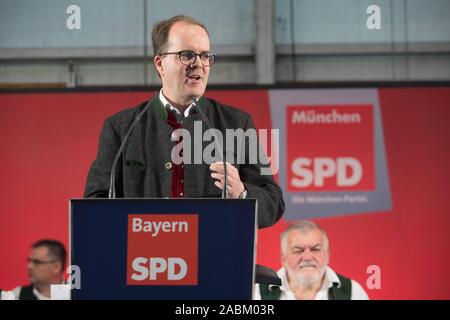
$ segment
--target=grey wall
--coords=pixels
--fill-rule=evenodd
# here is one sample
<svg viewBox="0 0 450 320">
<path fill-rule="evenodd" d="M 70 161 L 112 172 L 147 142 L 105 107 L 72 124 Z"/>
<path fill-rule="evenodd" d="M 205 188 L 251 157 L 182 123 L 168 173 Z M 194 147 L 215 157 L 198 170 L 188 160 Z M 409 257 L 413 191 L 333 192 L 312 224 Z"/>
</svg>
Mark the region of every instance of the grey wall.
<svg viewBox="0 0 450 320">
<path fill-rule="evenodd" d="M 373 81 L 434 80 L 450 80 L 450 0 L 205 0 L 0 0 L 0 84 L 61 83 L 70 86 L 101 85 L 131 85 L 158 84 L 159 80 L 151 64 L 152 51 L 150 37 L 151 26 L 158 21 L 176 14 L 188 14 L 200 19 L 208 26 L 213 50 L 217 52 L 219 59 L 212 72 L 211 83 L 258 83 L 318 81 Z M 81 30 L 67 30 L 66 25 L 66 9 L 71 3 L 81 7 Z M 372 4 L 380 5 L 382 24 L 382 30 L 368 30 L 366 8 Z"/>
</svg>

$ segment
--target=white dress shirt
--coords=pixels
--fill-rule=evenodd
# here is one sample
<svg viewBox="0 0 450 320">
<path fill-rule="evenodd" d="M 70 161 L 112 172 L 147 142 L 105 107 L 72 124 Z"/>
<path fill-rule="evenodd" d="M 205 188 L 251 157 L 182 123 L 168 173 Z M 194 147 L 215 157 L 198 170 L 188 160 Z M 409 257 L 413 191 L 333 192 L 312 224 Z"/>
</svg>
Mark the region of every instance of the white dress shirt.
<svg viewBox="0 0 450 320">
<path fill-rule="evenodd" d="M 183 114 L 176 108 L 170 104 L 166 97 L 165 97 L 163 93 L 163 89 L 161 89 L 159 93 L 159 98 L 163 105 L 171 110 L 172 110 L 179 114 L 180 115 L 184 115 L 185 119 L 189 114 L 189 113 L 194 106 L 195 105 L 193 101 L 189 107 L 185 109 Z"/>
</svg>

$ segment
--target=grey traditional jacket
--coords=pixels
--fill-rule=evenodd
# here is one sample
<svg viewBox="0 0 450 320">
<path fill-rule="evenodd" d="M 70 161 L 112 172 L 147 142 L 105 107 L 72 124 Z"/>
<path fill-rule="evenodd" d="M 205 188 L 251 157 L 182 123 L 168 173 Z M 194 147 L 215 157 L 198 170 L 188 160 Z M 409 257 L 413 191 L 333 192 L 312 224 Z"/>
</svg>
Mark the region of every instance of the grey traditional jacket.
<svg viewBox="0 0 450 320">
<path fill-rule="evenodd" d="M 133 130 L 119 160 L 116 170 L 116 197 L 135 198 L 155 198 L 170 197 L 171 193 L 172 177 L 170 166 L 172 149 L 176 143 L 170 140 L 174 129 L 167 123 L 167 112 L 157 95 L 150 101 L 149 108 Z M 124 110 L 106 119 L 100 135 L 98 153 L 89 171 L 84 196 L 87 197 L 108 197 L 109 184 L 112 164 L 123 138 L 137 114 L 149 103 L 145 102 L 136 107 Z M 258 160 L 256 164 L 249 164 L 248 150 L 245 150 L 245 164 L 236 164 L 239 154 L 236 143 L 234 150 L 225 150 L 227 160 L 234 159 L 234 165 L 238 168 L 241 179 L 247 191 L 247 198 L 258 198 L 258 224 L 260 228 L 271 226 L 280 219 L 284 211 L 284 203 L 281 189 L 274 180 L 272 175 L 261 175 L 260 167 L 268 167 Z M 225 138 L 225 129 L 240 129 L 246 130 L 255 127 L 249 114 L 232 107 L 223 105 L 216 101 L 203 97 L 198 100 L 198 106 L 203 111 L 212 127 L 220 130 Z M 208 164 L 203 162 L 199 164 L 184 164 L 184 197 L 220 197 L 222 191 L 215 186 Z M 193 113 L 184 119 L 183 126 L 191 134 L 192 140 L 201 139 L 207 127 L 202 123 L 202 136 L 195 136 L 194 127 L 194 121 L 202 121 L 200 113 Z M 194 160 L 194 146 L 191 142 L 191 159 Z M 212 141 L 202 141 L 203 150 Z M 184 152 L 188 152 L 184 142 Z"/>
</svg>

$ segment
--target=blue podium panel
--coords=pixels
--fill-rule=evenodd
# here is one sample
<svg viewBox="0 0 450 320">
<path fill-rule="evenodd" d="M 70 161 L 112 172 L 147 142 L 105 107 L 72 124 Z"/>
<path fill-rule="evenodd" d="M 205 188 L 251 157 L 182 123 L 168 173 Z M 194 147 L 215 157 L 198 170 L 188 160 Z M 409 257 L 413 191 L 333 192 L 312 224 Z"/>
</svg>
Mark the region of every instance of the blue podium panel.
<svg viewBox="0 0 450 320">
<path fill-rule="evenodd" d="M 72 289 L 72 299 L 251 299 L 254 276 L 256 225 L 256 199 L 71 199 L 70 204 L 70 234 L 71 264 L 79 267 L 81 272 L 81 289 Z"/>
</svg>

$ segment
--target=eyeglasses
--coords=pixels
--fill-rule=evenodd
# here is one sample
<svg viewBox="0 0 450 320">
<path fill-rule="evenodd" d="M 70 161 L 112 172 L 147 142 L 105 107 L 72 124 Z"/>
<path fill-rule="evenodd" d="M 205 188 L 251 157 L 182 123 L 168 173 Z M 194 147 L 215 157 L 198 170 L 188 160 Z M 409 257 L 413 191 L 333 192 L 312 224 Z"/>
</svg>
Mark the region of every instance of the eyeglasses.
<svg viewBox="0 0 450 320">
<path fill-rule="evenodd" d="M 169 52 L 160 54 L 160 56 L 176 54 L 182 64 L 191 66 L 195 63 L 197 55 L 199 57 L 201 62 L 203 66 L 210 66 L 214 63 L 215 59 L 215 54 L 210 52 L 206 52 L 196 53 L 194 51 L 184 50 L 185 51 L 173 52 Z"/>
<path fill-rule="evenodd" d="M 57 260 L 44 261 L 39 259 L 37 259 L 27 258 L 27 262 L 30 263 L 34 264 L 35 265 L 40 265 L 52 263 L 56 262 Z"/>
</svg>

